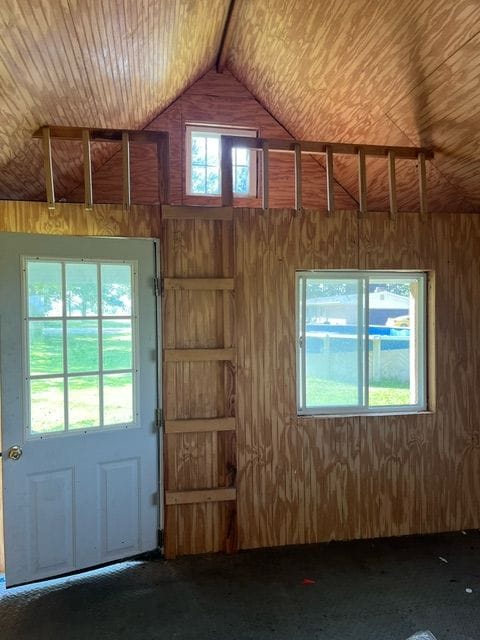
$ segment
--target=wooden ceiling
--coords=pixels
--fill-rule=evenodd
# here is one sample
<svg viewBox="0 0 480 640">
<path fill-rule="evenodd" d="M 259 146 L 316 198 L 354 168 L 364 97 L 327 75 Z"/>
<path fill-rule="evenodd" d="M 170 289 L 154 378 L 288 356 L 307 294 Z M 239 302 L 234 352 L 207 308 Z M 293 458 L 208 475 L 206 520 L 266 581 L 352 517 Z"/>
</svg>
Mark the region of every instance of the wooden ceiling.
<svg viewBox="0 0 480 640">
<path fill-rule="evenodd" d="M 480 1 L 473 0 L 236 0 L 222 58 L 230 70 L 296 138 L 366 143 L 433 146 L 437 154 L 429 173 L 430 191 L 450 210 L 480 211 Z M 30 140 L 33 131 L 43 124 L 141 129 L 216 62 L 231 1 L 227 0 L 2 0 L 0 21 L 0 198 L 29 199 L 43 194 L 43 173 L 38 142 Z M 78 166 L 60 149 L 60 181 L 64 186 L 78 183 Z M 356 193 L 356 171 L 346 160 L 336 166 L 339 180 L 349 192 Z M 98 149 L 96 163 L 103 161 L 104 150 Z"/>
</svg>

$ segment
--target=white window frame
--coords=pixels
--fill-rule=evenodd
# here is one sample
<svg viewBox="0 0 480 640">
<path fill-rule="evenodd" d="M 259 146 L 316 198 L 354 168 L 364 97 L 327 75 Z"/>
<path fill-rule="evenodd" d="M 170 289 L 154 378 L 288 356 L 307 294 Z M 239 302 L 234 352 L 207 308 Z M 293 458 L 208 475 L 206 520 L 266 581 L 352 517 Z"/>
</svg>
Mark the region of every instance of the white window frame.
<svg viewBox="0 0 480 640">
<path fill-rule="evenodd" d="M 186 124 L 185 149 L 185 173 L 186 179 L 185 186 L 187 195 L 197 197 L 221 197 L 221 135 L 252 137 L 257 137 L 258 133 L 256 129 L 220 127 L 207 125 Z M 204 134 L 209 137 L 220 138 L 219 175 L 219 189 L 218 193 L 199 193 L 193 192 L 191 183 L 192 175 L 192 156 L 191 152 L 192 142 L 192 133 L 199 133 Z M 234 196 L 241 198 L 256 197 L 257 193 L 257 163 L 256 152 L 248 148 L 247 152 L 249 157 L 249 189 L 248 193 L 239 193 L 234 190 Z M 235 179 L 235 165 L 233 165 L 233 179 Z"/>
<path fill-rule="evenodd" d="M 22 331 L 23 355 L 22 362 L 24 386 L 24 412 L 25 436 L 27 440 L 34 440 L 99 432 L 108 432 L 120 429 L 140 428 L 141 424 L 139 392 L 139 333 L 138 310 L 138 260 L 90 259 L 24 255 L 21 258 L 22 280 L 22 309 L 23 327 Z M 68 410 L 67 398 L 68 379 L 85 375 L 99 375 L 100 385 L 105 371 L 100 366 L 98 371 L 69 374 L 66 368 L 65 354 L 67 349 L 66 341 L 67 337 L 66 324 L 69 318 L 76 320 L 122 319 L 126 316 L 104 316 L 101 312 L 101 291 L 99 279 L 99 270 L 102 265 L 129 265 L 131 269 L 131 312 L 128 317 L 132 324 L 132 368 L 127 370 L 114 370 L 106 372 L 114 374 L 132 371 L 132 421 L 113 424 L 101 424 L 90 427 L 70 428 L 65 420 L 63 430 L 40 433 L 31 430 L 31 410 L 30 385 L 32 380 L 54 378 L 64 378 L 64 409 L 66 418 Z M 58 263 L 62 264 L 62 314 L 58 316 L 30 317 L 28 311 L 28 287 L 27 264 L 34 261 Z M 29 344 L 29 322 L 32 318 L 36 321 L 61 321 L 63 325 L 63 342 L 64 364 L 63 373 L 30 375 L 29 366 L 30 359 Z M 65 306 L 65 265 L 74 263 L 93 264 L 97 265 L 98 299 L 98 316 L 67 316 Z M 103 400 L 100 394 L 100 416 L 103 415 Z"/>
<path fill-rule="evenodd" d="M 395 271 L 379 270 L 371 271 L 337 270 L 296 271 L 296 381 L 297 415 L 327 415 L 398 414 L 423 412 L 427 410 L 427 294 L 428 276 L 426 272 L 410 270 Z M 306 407 L 306 341 L 305 337 L 306 315 L 306 279 L 317 279 L 358 280 L 360 284 L 357 325 L 358 329 L 358 352 L 357 356 L 359 396 L 362 400 L 358 405 L 347 405 Z M 417 404 L 368 406 L 369 371 L 368 344 L 368 286 L 370 278 L 398 279 L 403 277 L 410 277 L 418 279 L 419 287 L 417 302 L 416 335 L 416 348 L 415 355 L 417 386 Z"/>
</svg>

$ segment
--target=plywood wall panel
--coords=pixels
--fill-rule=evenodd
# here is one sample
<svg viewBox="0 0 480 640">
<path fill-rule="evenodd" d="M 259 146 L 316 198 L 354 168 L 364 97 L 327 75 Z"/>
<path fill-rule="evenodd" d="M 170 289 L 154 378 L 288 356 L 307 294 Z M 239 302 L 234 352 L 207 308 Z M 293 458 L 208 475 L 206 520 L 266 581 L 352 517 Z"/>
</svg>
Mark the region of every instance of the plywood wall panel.
<svg viewBox="0 0 480 640">
<path fill-rule="evenodd" d="M 78 205 L 57 203 L 55 210 L 49 210 L 46 203 L 21 201 L 0 201 L 0 232 L 16 232 L 63 235 L 105 236 L 128 237 L 160 237 L 160 210 L 156 207 L 145 207 L 138 205 L 132 206 L 130 210 L 124 210 L 121 206 L 111 205 L 95 205 L 92 211 L 85 211 L 84 206 Z"/>
<path fill-rule="evenodd" d="M 478 426 L 474 418 L 480 408 L 475 394 L 468 391 L 478 386 L 479 359 L 475 347 L 480 337 L 480 314 L 472 303 L 480 291 L 480 225 L 475 216 L 449 214 L 432 216 L 423 222 L 419 214 L 400 214 L 394 222 L 385 214 L 369 214 L 359 221 L 357 215 L 348 211 L 329 219 L 323 211 L 296 216 L 292 211 L 261 212 L 244 210 L 235 217 L 236 238 L 238 367 L 237 390 L 238 428 L 238 502 L 240 547 L 246 547 L 433 532 L 479 526 L 480 520 L 480 488 L 477 474 L 480 463 Z M 434 272 L 436 287 L 436 337 L 432 347 L 436 352 L 437 411 L 418 415 L 331 418 L 297 417 L 295 399 L 295 327 L 294 280 L 296 268 L 358 268 L 370 269 L 419 269 Z"/>
</svg>

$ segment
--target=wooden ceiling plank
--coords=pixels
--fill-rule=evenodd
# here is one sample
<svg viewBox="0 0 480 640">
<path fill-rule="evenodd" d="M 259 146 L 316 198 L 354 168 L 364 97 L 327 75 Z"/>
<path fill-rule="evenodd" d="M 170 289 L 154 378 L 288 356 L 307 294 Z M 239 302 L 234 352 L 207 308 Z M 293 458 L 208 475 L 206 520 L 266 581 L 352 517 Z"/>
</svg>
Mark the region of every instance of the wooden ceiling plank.
<svg viewBox="0 0 480 640">
<path fill-rule="evenodd" d="M 217 58 L 216 67 L 217 73 L 223 73 L 227 62 L 236 25 L 238 13 L 238 8 L 236 0 L 230 0 L 229 6 L 221 39 L 221 41 Z"/>
</svg>

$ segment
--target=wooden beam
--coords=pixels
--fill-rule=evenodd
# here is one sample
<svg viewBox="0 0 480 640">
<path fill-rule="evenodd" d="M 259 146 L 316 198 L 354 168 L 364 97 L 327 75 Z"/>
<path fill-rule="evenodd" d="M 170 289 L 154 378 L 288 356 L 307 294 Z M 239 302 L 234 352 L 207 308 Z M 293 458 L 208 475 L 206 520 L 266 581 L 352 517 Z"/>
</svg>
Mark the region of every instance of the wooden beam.
<svg viewBox="0 0 480 640">
<path fill-rule="evenodd" d="M 216 489 L 195 490 L 185 491 L 166 491 L 165 500 L 167 506 L 182 504 L 191 504 L 213 502 L 217 502 L 232 501 L 236 500 L 236 488 L 218 488 Z"/>
<path fill-rule="evenodd" d="M 389 190 L 390 212 L 391 217 L 395 218 L 398 210 L 397 203 L 396 177 L 395 158 L 395 153 L 391 150 L 388 155 L 388 168 Z"/>
<path fill-rule="evenodd" d="M 168 136 L 168 133 L 162 131 L 134 130 L 108 129 L 89 128 L 91 140 L 101 142 L 112 142 L 121 143 L 122 139 L 123 133 L 128 133 L 131 142 L 149 144 L 154 144 Z M 83 132 L 85 128 L 81 127 L 62 127 L 55 126 L 50 127 L 51 139 L 72 140 L 83 141 Z M 33 138 L 42 138 L 43 134 L 43 127 L 34 132 Z"/>
<path fill-rule="evenodd" d="M 230 136 L 225 136 L 221 135 L 221 184 L 222 206 L 225 207 L 229 207 L 233 205 L 233 175 L 232 158 L 233 138 Z"/>
<path fill-rule="evenodd" d="M 427 212 L 427 191 L 426 170 L 425 155 L 422 151 L 418 155 L 418 172 L 419 188 L 420 208 L 420 212 L 422 216 L 426 216 Z"/>
<path fill-rule="evenodd" d="M 189 362 L 212 361 L 235 361 L 235 349 L 231 348 L 226 349 L 164 349 L 164 362 Z"/>
<path fill-rule="evenodd" d="M 301 151 L 301 146 L 299 143 L 295 143 L 294 154 L 295 161 L 294 165 L 295 175 L 295 210 L 298 212 L 302 210 L 302 174 Z"/>
<path fill-rule="evenodd" d="M 327 193 L 327 206 L 328 214 L 331 215 L 334 213 L 335 206 L 334 195 L 334 174 L 333 155 L 333 151 L 331 146 L 327 146 L 326 149 L 325 159 L 326 171 Z"/>
<path fill-rule="evenodd" d="M 236 4 L 236 0 L 230 0 L 230 2 L 223 31 L 216 64 L 216 69 L 217 73 L 223 73 L 228 57 L 230 50 L 237 17 Z"/>
<path fill-rule="evenodd" d="M 169 189 L 169 140 L 168 136 L 164 136 L 157 141 L 157 156 L 158 194 L 159 204 L 168 203 L 170 198 Z"/>
<path fill-rule="evenodd" d="M 84 176 L 85 210 L 91 210 L 93 206 L 93 197 L 92 174 L 91 151 L 91 147 L 90 134 L 88 129 L 83 129 L 83 150 L 84 172 Z"/>
<path fill-rule="evenodd" d="M 42 130 L 45 176 L 46 194 L 48 206 L 48 209 L 55 209 L 55 195 L 53 171 L 53 166 L 51 144 L 51 133 L 49 127 L 43 127 Z"/>
<path fill-rule="evenodd" d="M 165 434 L 191 433 L 213 432 L 226 431 L 234 431 L 236 427 L 236 420 L 233 416 L 229 418 L 188 419 L 165 420 Z"/>
<path fill-rule="evenodd" d="M 212 220 L 231 221 L 233 218 L 233 211 L 232 207 L 214 207 L 192 206 L 178 206 L 162 205 L 162 220 Z"/>
<path fill-rule="evenodd" d="M 358 152 L 358 168 L 359 190 L 359 210 L 361 215 L 366 214 L 367 210 L 367 193 L 366 170 L 366 165 L 365 152 L 363 148 L 360 148 Z"/>
<path fill-rule="evenodd" d="M 278 152 L 295 153 L 295 148 L 299 143 L 301 148 L 301 153 L 306 153 L 310 155 L 325 154 L 327 147 L 332 147 L 332 152 L 336 155 L 353 155 L 357 156 L 361 148 L 366 156 L 381 157 L 387 157 L 390 150 L 394 151 L 397 158 L 408 159 L 417 159 L 419 153 L 423 151 L 426 159 L 433 159 L 434 154 L 431 149 L 411 147 L 372 145 L 363 145 L 344 143 L 309 141 L 303 141 L 283 139 L 268 139 L 239 136 L 227 136 L 231 139 L 233 147 L 254 149 L 261 150 L 264 139 L 269 142 L 269 152 Z"/>
<path fill-rule="evenodd" d="M 122 134 L 122 160 L 123 192 L 123 206 L 128 209 L 131 205 L 131 186 L 130 163 L 130 140 L 128 131 L 124 131 Z"/>
<path fill-rule="evenodd" d="M 262 158 L 263 162 L 262 171 L 263 184 L 262 193 L 262 206 L 264 210 L 269 209 L 269 144 L 267 140 L 262 140 Z"/>
<path fill-rule="evenodd" d="M 163 282 L 165 290 L 234 290 L 234 278 L 164 278 Z"/>
</svg>

